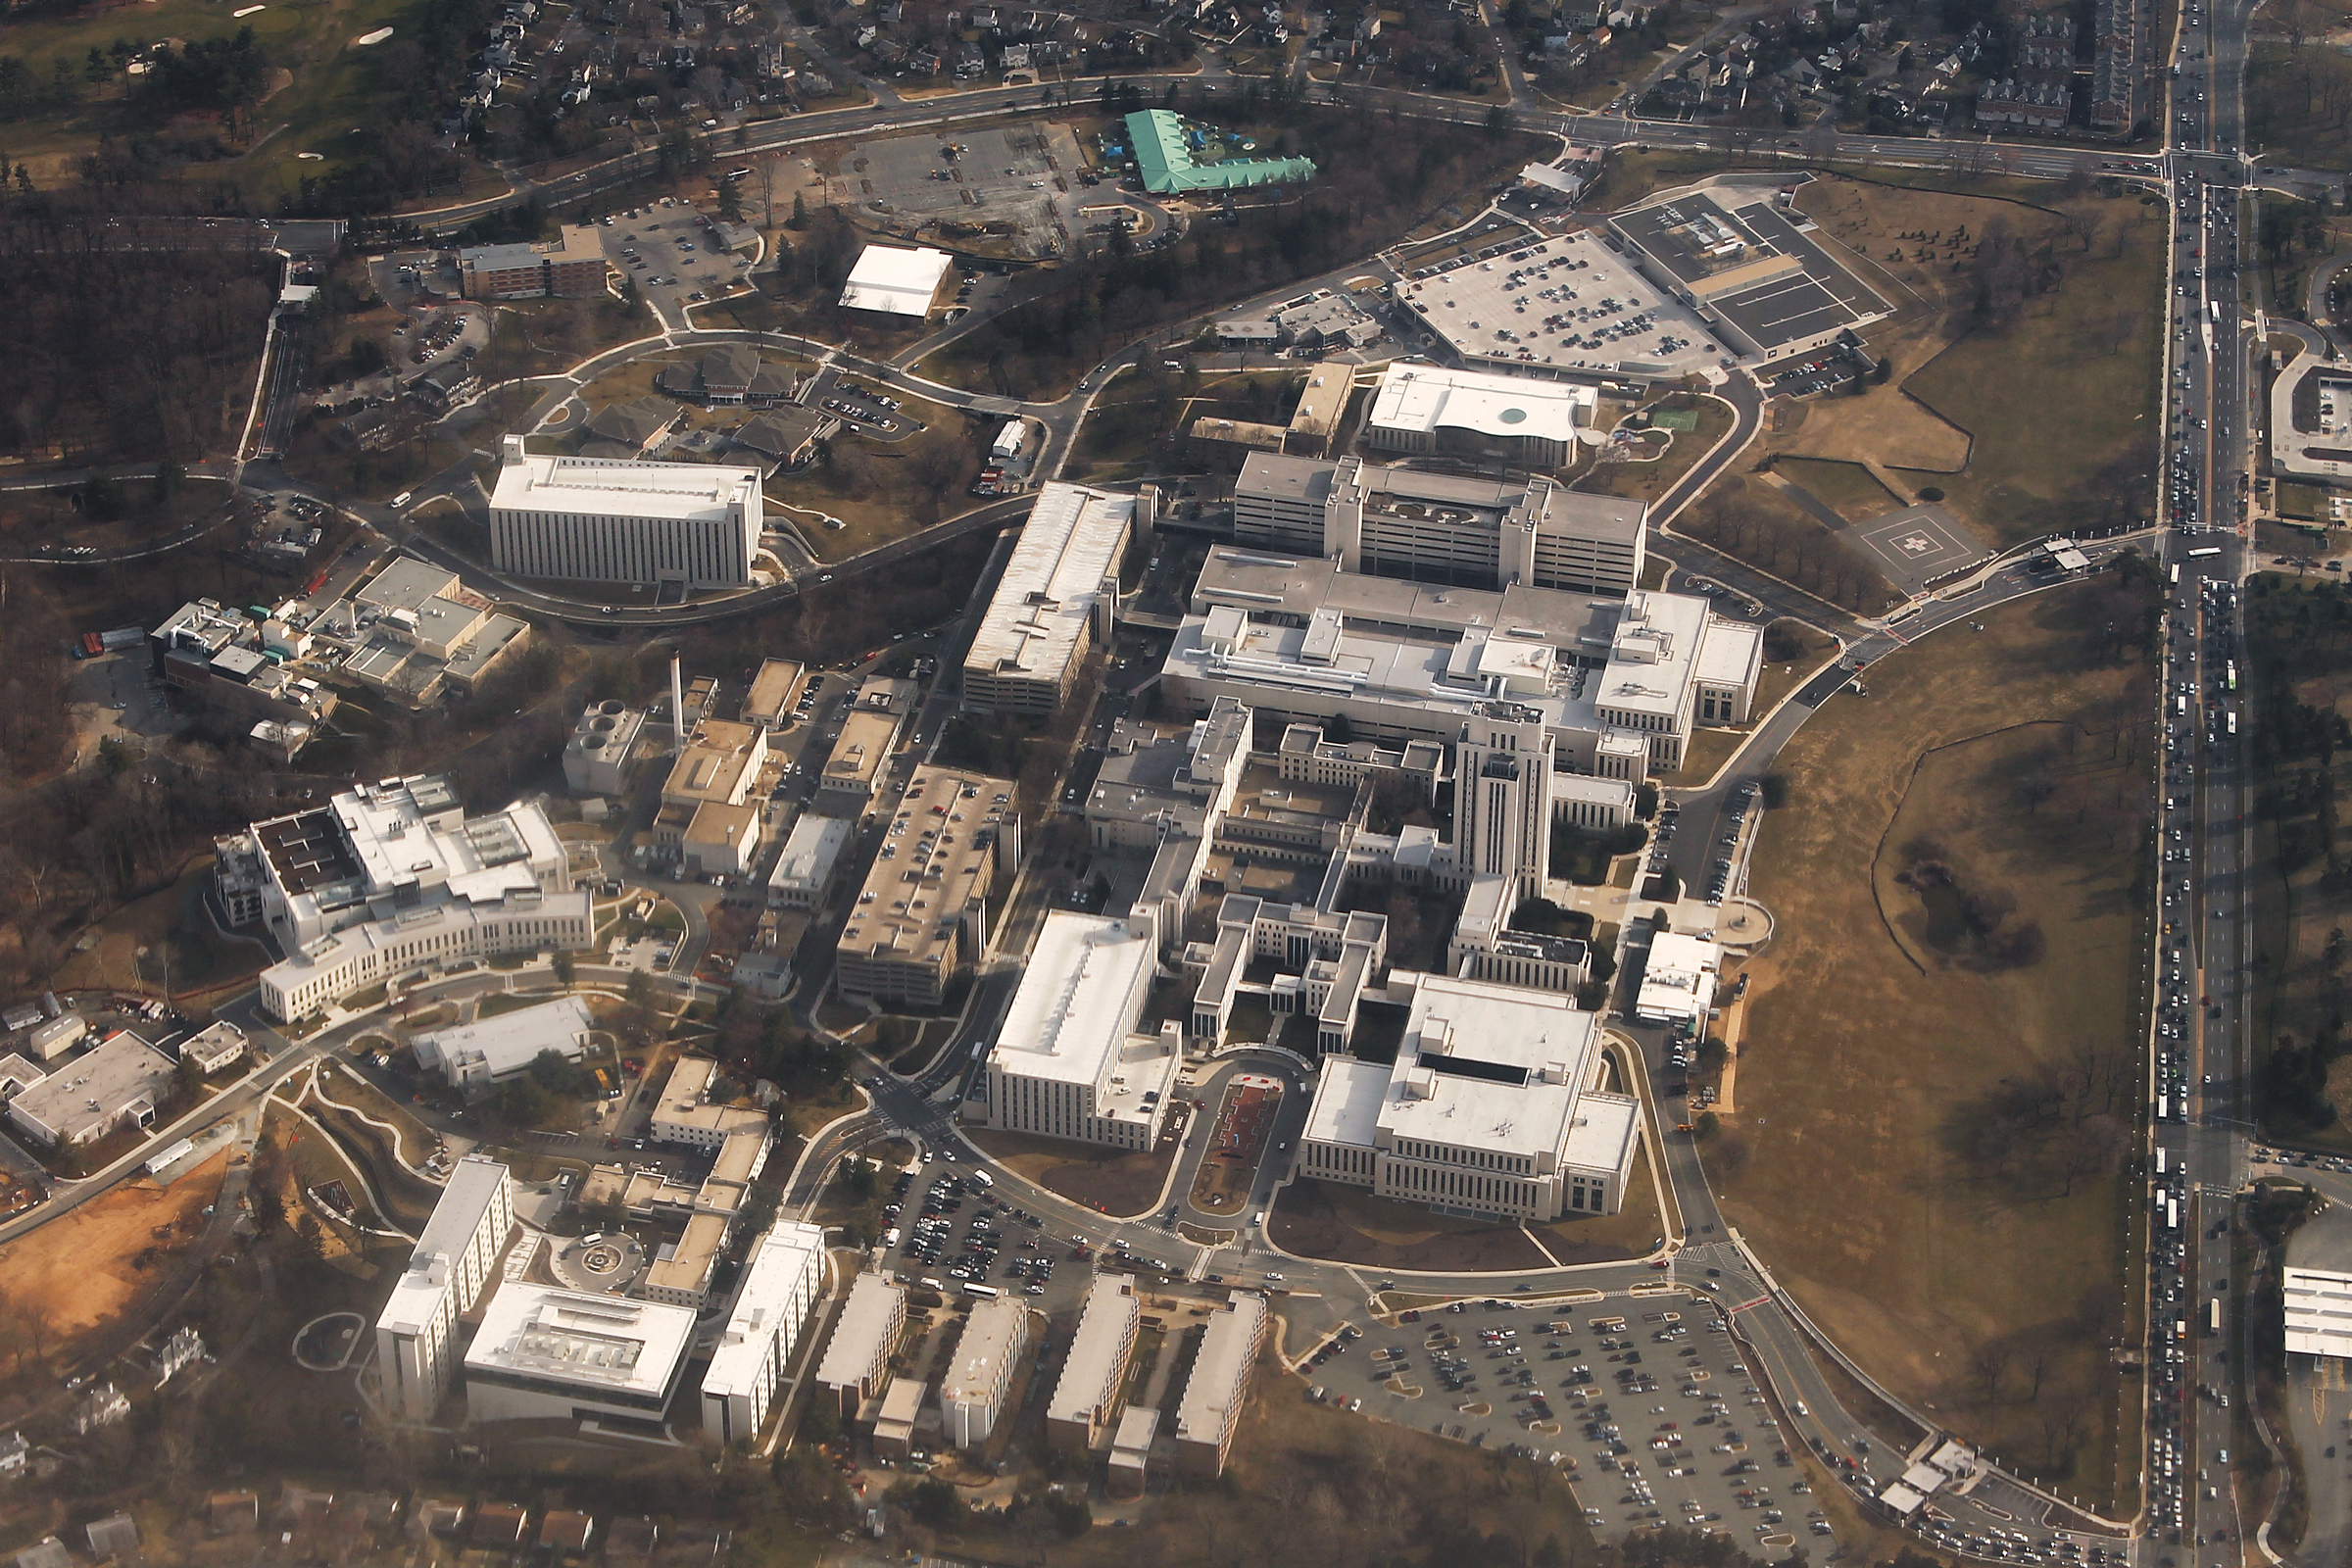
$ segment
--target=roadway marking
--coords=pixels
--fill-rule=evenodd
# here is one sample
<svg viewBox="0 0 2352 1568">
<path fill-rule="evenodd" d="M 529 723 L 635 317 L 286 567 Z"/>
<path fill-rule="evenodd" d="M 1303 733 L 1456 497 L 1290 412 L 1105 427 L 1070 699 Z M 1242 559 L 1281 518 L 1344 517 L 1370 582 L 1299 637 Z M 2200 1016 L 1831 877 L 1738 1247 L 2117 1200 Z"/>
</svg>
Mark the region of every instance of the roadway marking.
<svg viewBox="0 0 2352 1568">
<path fill-rule="evenodd" d="M 1770 1303 L 1773 1298 L 1769 1294 L 1764 1294 L 1727 1308 L 1727 1315 L 1735 1315 Z"/>
</svg>

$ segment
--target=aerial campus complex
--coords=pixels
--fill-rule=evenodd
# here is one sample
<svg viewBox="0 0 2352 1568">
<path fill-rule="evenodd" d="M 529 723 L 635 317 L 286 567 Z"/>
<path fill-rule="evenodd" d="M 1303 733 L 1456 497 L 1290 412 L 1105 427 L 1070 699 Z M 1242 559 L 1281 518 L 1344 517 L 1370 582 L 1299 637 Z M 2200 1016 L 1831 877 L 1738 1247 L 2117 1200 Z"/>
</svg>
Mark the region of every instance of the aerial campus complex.
<svg viewBox="0 0 2352 1568">
<path fill-rule="evenodd" d="M 2288 685 L 2323 717 L 2352 424 L 2328 258 L 2247 353 L 2238 216 L 2339 206 L 2341 180 L 2276 92 L 2245 122 L 2239 70 L 2278 70 L 2236 0 L 2183 10 L 2169 62 L 2127 3 L 1952 19 L 1917 4 L 1708 18 L 1664 55 L 1642 7 L 1343 15 L 1210 5 L 1056 13 L 850 6 L 787 28 L 755 6 L 605 16 L 505 0 L 448 72 L 379 113 L 430 155 L 420 190 L 362 111 L 348 144 L 222 146 L 227 163 L 322 209 L 361 172 L 414 219 L 94 222 L 159 282 L 268 321 L 252 394 L 186 371 L 170 317 L 141 320 L 155 367 L 18 312 L 23 429 L 0 429 L 20 597 L 1 793 L 0 1244 L 18 1390 L 67 1386 L 0 1433 L 0 1550 L 24 1568 L 130 1561 L 747 1561 L 794 1534 L 891 1558 L 1284 1557 L 1521 1560 L 1710 1534 L 1744 1568 L 1902 1535 L 1941 1560 L 2095 1568 L 2343 1556 L 2352 1494 L 2326 1478 L 2352 1408 L 2352 1256 L 2316 1025 L 2287 1018 L 2331 882 L 2260 945 L 2269 845 L 2210 828 L 2289 798 L 2301 760 L 2242 737 Z M 1920 758 L 1923 688 L 1974 677 L 1929 717 L 2024 746 L 2031 703 L 1981 700 L 2085 627 L 2149 625 L 2157 634 L 2043 684 L 2053 713 L 2163 679 L 2158 710 L 2114 721 L 2117 810 L 2148 810 L 2162 873 L 2077 908 L 2022 897 L 1999 953 L 1924 952 L 1911 908 L 2007 909 L 1924 790 L 1903 796 L 1893 895 L 1866 783 Z M 1867 1139 L 1818 1064 L 1879 1041 L 1826 1008 L 1883 955 L 1938 1062 L 1992 1076 L 2043 1048 L 2028 996 L 2147 1025 L 2061 1144 L 2067 1175 L 2002 1223 L 2126 1241 L 2069 1254 L 2101 1287 L 2061 1322 L 2029 1249 L 1953 1248 L 1976 1219 L 1942 1177 L 1986 1155 L 2026 1189 L 2037 1127 L 1962 1155 L 1903 1084 L 1873 1085 Z M 176 55 L 87 51 L 69 17 L 35 148 L 186 91 Z M 2001 482 L 2025 443 L 1986 409 L 2132 363 L 2165 329 L 2160 416 L 2045 422 L 2047 483 Z M 1929 1235 L 1818 1223 L 1930 1152 Z M 233 45 L 306 96 L 313 20 L 284 16 Z M 2068 797 L 2086 772 L 2001 761 L 1969 786 Z M 563 222 L 482 177 L 564 162 Z M 88 391 L 154 386 L 151 451 Z M 130 623 L 51 649 L 50 611 Z M 2313 1068 L 2308 1126 L 2278 1112 L 2299 1053 Z M 114 181 L 25 196 L 112 214 Z M 2254 1036 L 2257 968 L 2286 1028 Z M 2083 932 L 2149 926 L 2084 959 Z"/>
</svg>

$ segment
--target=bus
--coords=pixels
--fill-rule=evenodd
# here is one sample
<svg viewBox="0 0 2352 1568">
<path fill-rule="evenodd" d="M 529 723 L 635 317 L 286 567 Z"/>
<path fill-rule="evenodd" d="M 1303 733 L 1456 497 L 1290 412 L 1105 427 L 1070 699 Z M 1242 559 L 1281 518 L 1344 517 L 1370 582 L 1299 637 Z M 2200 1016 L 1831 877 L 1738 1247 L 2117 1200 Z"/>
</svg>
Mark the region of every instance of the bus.
<svg viewBox="0 0 2352 1568">
<path fill-rule="evenodd" d="M 2213 557 L 2217 557 L 2223 552 L 2220 546 L 2205 546 L 2190 549 L 2185 552 L 2185 559 L 2193 560 Z"/>
<path fill-rule="evenodd" d="M 2219 327 L 2219 316 L 2218 301 L 2209 299 L 2208 304 L 2209 320 L 2212 325 Z"/>
<path fill-rule="evenodd" d="M 2162 1148 L 2158 1148 L 2155 1152 L 2155 1173 L 2160 1177 L 2166 1174 L 2167 1170 L 2168 1152 Z"/>
<path fill-rule="evenodd" d="M 2178 586 L 2180 576 L 2180 568 L 2179 563 L 2171 564 L 2169 580 L 2171 585 Z"/>
<path fill-rule="evenodd" d="M 2237 673 L 2234 661 L 2227 662 L 2226 670 L 2226 689 L 2230 692 L 2234 692 L 2237 688 Z"/>
<path fill-rule="evenodd" d="M 2209 1299 L 2206 1331 L 2208 1336 L 2219 1337 L 2222 1327 L 2222 1302 L 2219 1297 Z"/>
<path fill-rule="evenodd" d="M 2234 710 L 2230 710 L 2226 714 L 2227 724 L 2227 732 L 2229 736 L 2233 738 L 2237 732 L 2236 716 Z"/>
<path fill-rule="evenodd" d="M 970 1297 L 985 1299 L 994 1299 L 1000 1298 L 1001 1292 L 997 1287 L 966 1281 L 962 1286 L 962 1293 Z"/>
</svg>

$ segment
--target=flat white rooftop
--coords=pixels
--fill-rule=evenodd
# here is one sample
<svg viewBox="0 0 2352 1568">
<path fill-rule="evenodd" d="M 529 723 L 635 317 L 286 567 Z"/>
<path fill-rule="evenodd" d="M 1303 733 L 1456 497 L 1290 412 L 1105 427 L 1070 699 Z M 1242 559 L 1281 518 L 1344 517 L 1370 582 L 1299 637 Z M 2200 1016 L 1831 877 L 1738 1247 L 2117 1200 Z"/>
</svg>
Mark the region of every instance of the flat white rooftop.
<svg viewBox="0 0 2352 1568">
<path fill-rule="evenodd" d="M 794 1221 L 780 1221 L 767 1232 L 754 1250 L 728 1320 L 711 1356 L 701 1388 L 707 1396 L 753 1392 L 762 1379 L 769 1350 L 778 1334 L 793 1335 L 821 1285 L 827 1259 L 822 1228 Z"/>
<path fill-rule="evenodd" d="M 1711 940 L 1666 931 L 1653 936 L 1636 1004 L 1636 1017 L 1655 1021 L 1686 1019 L 1702 1025 L 1709 1011 L 1720 976 L 1721 949 Z"/>
<path fill-rule="evenodd" d="M 1156 961 L 1152 940 L 1131 934 L 1120 919 L 1067 910 L 1048 912 L 991 1054 L 999 1070 L 1019 1076 L 1100 1086 L 1108 1078 L 1135 1020 L 1126 1005 Z"/>
<path fill-rule="evenodd" d="M 2339 1357 L 2352 1356 L 2352 1274 L 2289 1267 L 2282 1275 L 2285 1348 L 2290 1353 Z"/>
<path fill-rule="evenodd" d="M 1141 1308 L 1133 1276 L 1114 1273 L 1099 1274 L 1090 1285 L 1076 1332 L 1047 1409 L 1047 1419 L 1088 1421 L 1119 1393 L 1113 1382 L 1125 1373 L 1118 1351 L 1129 1343 Z"/>
<path fill-rule="evenodd" d="M 1175 1435 L 1178 1441 L 1217 1443 L 1240 1405 L 1246 1399 L 1252 1358 L 1268 1310 L 1265 1298 L 1251 1293 L 1234 1295 L 1226 1307 L 1209 1315 L 1208 1325 L 1177 1409 Z"/>
<path fill-rule="evenodd" d="M 1121 547 L 1134 517 L 1137 498 L 1056 481 L 1042 488 L 965 657 L 965 668 L 987 674 L 1057 677 L 1086 637 L 1106 578 L 1116 580 Z"/>
<path fill-rule="evenodd" d="M 1012 1299 L 985 1300 L 969 1313 L 962 1336 L 940 1385 L 941 1404 L 991 1401 L 1008 1376 L 1010 1364 L 1026 1341 L 1027 1307 Z"/>
<path fill-rule="evenodd" d="M 760 504 L 760 470 L 712 465 L 538 455 L 510 458 L 501 466 L 491 499 L 492 509 L 600 517 L 611 515 L 677 520 L 723 520 L 733 513 L 749 513 Z"/>
<path fill-rule="evenodd" d="M 1374 1145 L 1392 1075 L 1391 1065 L 1339 1055 L 1324 1056 L 1309 1117 L 1300 1139 L 1361 1148 Z"/>
<path fill-rule="evenodd" d="M 847 818 L 819 815 L 806 811 L 796 820 L 768 879 L 769 888 L 779 891 L 814 892 L 829 880 L 849 838 L 853 824 Z"/>
<path fill-rule="evenodd" d="M 838 1388 L 855 1384 L 874 1374 L 889 1347 L 884 1343 L 895 1323 L 902 1320 L 906 1288 L 878 1273 L 870 1271 L 858 1274 L 844 1302 L 815 1374 L 817 1384 Z"/>
<path fill-rule="evenodd" d="M 927 315 L 942 280 L 954 260 L 945 252 L 926 247 L 910 249 L 869 243 L 849 275 L 839 303 L 844 307 L 919 318 Z"/>
<path fill-rule="evenodd" d="M 1458 428 L 1497 437 L 1531 437 L 1573 443 L 1579 425 L 1589 424 L 1598 396 L 1592 385 L 1455 369 L 1440 366 L 1394 364 L 1384 372 L 1368 417 L 1373 425 L 1419 432 Z"/>
<path fill-rule="evenodd" d="M 577 1389 L 587 1397 L 614 1394 L 654 1396 L 666 1393 L 695 1337 L 696 1313 L 684 1307 L 507 1281 L 491 1298 L 465 1362 L 468 1371 Z"/>
<path fill-rule="evenodd" d="M 413 1037 L 411 1044 L 420 1062 L 430 1059 L 454 1075 L 476 1063 L 493 1079 L 525 1069 L 543 1050 L 573 1055 L 582 1047 L 582 1037 L 596 1026 L 584 998 L 568 996 L 508 1013 Z"/>
</svg>

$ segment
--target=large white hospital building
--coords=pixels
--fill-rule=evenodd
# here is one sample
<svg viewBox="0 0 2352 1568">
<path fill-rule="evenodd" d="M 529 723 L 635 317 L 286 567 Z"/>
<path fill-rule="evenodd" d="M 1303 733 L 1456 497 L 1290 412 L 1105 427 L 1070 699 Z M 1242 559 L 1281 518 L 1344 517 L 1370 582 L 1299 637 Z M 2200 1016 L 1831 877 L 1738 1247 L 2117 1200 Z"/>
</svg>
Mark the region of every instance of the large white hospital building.
<svg viewBox="0 0 2352 1568">
<path fill-rule="evenodd" d="M 1182 1059 L 1181 1031 L 1172 1023 L 1155 1035 L 1136 1031 L 1157 965 L 1156 946 L 1149 932 L 1137 932 L 1124 920 L 1065 910 L 1049 911 L 985 1066 L 988 1101 L 987 1126 L 1140 1151 L 1154 1148 L 1168 1111 L 1170 1091 Z"/>
<path fill-rule="evenodd" d="M 489 508 L 492 563 L 499 571 L 527 578 L 678 585 L 693 590 L 750 585 L 763 526 L 761 476 L 758 467 L 526 454 L 521 436 L 507 435 Z"/>
<path fill-rule="evenodd" d="M 1633 1098 L 1596 1087 L 1606 1078 L 1596 1015 L 1580 1010 L 1564 996 L 1489 982 L 1417 975 L 1408 1022 L 1393 1065 L 1327 1056 L 1299 1144 L 1298 1175 L 1371 1188 L 1376 1195 L 1464 1213 L 1544 1222 L 1578 1213 L 1614 1213 L 1621 1206 L 1640 1140 L 1641 1108 Z"/>
<path fill-rule="evenodd" d="M 223 903 L 242 923 L 259 918 L 288 956 L 263 970 L 258 982 L 264 1010 L 280 1021 L 302 1017 L 363 987 L 435 969 L 460 958 L 590 946 L 592 939 L 591 896 L 572 887 L 565 850 L 541 808 L 524 803 L 469 819 L 444 777 L 418 775 L 354 786 L 320 808 L 262 822 L 215 846 Z"/>
</svg>

